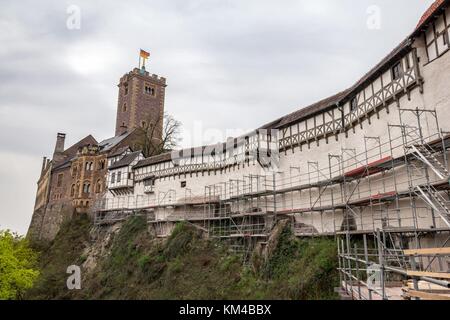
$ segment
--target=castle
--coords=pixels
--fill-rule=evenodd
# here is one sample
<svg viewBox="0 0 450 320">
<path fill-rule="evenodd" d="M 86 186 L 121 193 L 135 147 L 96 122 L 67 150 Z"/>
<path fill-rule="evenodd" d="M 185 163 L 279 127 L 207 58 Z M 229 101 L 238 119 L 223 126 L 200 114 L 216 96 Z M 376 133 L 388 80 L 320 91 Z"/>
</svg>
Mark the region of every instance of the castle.
<svg viewBox="0 0 450 320">
<path fill-rule="evenodd" d="M 106 177 L 108 165 L 114 159 L 122 157 L 141 147 L 144 130 L 150 123 L 155 124 L 156 128 L 152 133 L 152 139 L 162 139 L 162 124 L 166 83 L 166 79 L 149 73 L 144 68 L 136 68 L 122 77 L 118 85 L 119 89 L 117 111 L 115 137 L 98 142 L 91 134 L 65 150 L 65 133 L 57 133 L 55 149 L 51 160 L 44 157 L 37 192 L 34 210 L 28 234 L 30 238 L 49 240 L 53 239 L 63 221 L 71 218 L 74 213 L 92 213 L 92 207 L 95 202 L 105 196 L 106 190 Z"/>
<path fill-rule="evenodd" d="M 168 237 L 177 222 L 186 221 L 215 238 L 230 242 L 233 248 L 247 258 L 252 249 L 267 247 L 272 230 L 280 219 L 290 219 L 293 233 L 299 237 L 335 236 L 339 250 L 339 269 L 343 292 L 359 299 L 396 299 L 400 294 L 389 289 L 388 281 L 401 277 L 412 278 L 414 289 L 409 293 L 417 299 L 421 281 L 439 286 L 446 286 L 450 268 L 448 241 L 450 234 L 449 162 L 450 136 L 450 45 L 450 0 L 437 0 L 424 14 L 411 34 L 379 63 L 351 87 L 337 94 L 268 123 L 252 132 L 216 145 L 183 149 L 147 157 L 130 143 L 133 129 L 143 125 L 143 115 L 149 110 L 154 115 L 163 112 L 165 82 L 134 71 L 121 80 L 115 138 L 99 143 L 89 136 L 63 152 L 64 135 L 59 135 L 52 161 L 44 160 L 32 225 L 42 236 L 51 237 L 64 217 L 64 208 L 70 205 L 80 212 L 91 206 L 95 225 L 99 227 L 116 223 L 137 214 L 146 216 L 149 230 L 157 237 Z M 355 273 L 354 263 L 373 267 L 375 257 L 383 284 L 372 288 Z M 97 165 L 106 159 L 107 167 Z M 146 89 L 147 83 L 156 91 Z"/>
</svg>

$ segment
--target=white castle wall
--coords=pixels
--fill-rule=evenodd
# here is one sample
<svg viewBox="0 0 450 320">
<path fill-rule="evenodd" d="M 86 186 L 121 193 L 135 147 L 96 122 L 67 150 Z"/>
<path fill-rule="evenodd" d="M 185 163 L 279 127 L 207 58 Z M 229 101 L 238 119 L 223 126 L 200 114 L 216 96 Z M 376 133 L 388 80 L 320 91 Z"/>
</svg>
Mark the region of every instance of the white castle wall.
<svg viewBox="0 0 450 320">
<path fill-rule="evenodd" d="M 328 138 L 328 143 L 321 136 L 317 142 L 280 152 L 280 166 L 275 174 L 276 188 L 281 189 L 327 179 L 329 175 L 329 154 L 343 156 L 346 172 L 366 164 L 389 156 L 398 157 L 404 154 L 400 128 L 387 128 L 391 125 L 407 124 L 411 126 L 418 126 L 417 117 L 411 112 L 400 112 L 399 109 L 424 109 L 437 111 L 440 129 L 450 132 L 450 54 L 444 54 L 431 62 L 428 61 L 425 43 L 423 37 L 417 37 L 413 44 L 419 59 L 419 71 L 423 81 L 423 93 L 418 85 L 378 112 L 379 119 L 375 113 L 368 119 L 364 119 L 357 125 L 346 133 L 342 132 Z M 266 175 L 267 182 L 270 186 L 273 178 L 272 173 L 265 172 L 255 160 L 247 164 L 242 164 L 223 171 L 197 172 L 156 179 L 152 194 L 146 194 L 143 181 L 135 182 L 133 192 L 126 196 L 115 196 L 108 192 L 107 199 L 111 208 L 142 208 L 181 203 L 196 197 L 202 198 L 211 190 L 206 187 L 235 180 L 241 180 L 250 175 Z M 311 226 L 319 232 L 327 233 L 339 230 L 344 221 L 344 215 L 341 209 L 310 213 L 298 213 L 299 209 L 328 206 L 345 202 L 343 198 L 340 185 L 335 185 L 325 190 L 319 197 L 319 190 L 315 188 L 283 194 L 276 197 L 277 212 L 294 212 L 297 222 Z M 421 200 L 417 200 L 417 215 L 413 215 L 409 198 L 399 199 L 399 204 L 392 203 L 370 208 L 356 209 L 355 221 L 359 230 L 370 230 L 381 228 L 387 224 L 391 227 L 445 228 L 440 218 L 434 220 L 430 209 Z M 407 191 L 410 186 L 405 166 L 395 170 L 372 176 L 361 183 L 351 200 L 355 200 L 379 194 Z M 336 108 L 331 111 L 297 123 L 279 133 L 280 140 L 291 134 L 302 132 L 317 125 L 333 121 L 332 113 L 339 116 L 341 112 Z M 356 96 L 359 104 L 368 99 L 392 81 L 391 70 L 385 72 Z M 424 137 L 433 136 L 437 138 L 437 127 L 434 117 L 430 114 L 422 114 L 421 123 Z M 176 206 L 156 209 L 156 219 L 161 221 L 177 212 Z M 412 76 L 417 78 L 418 74 L 413 67 L 414 53 L 410 52 L 400 60 L 405 67 L 410 66 Z M 336 159 L 332 159 L 334 177 L 342 174 Z M 415 185 L 425 183 L 427 179 L 423 176 L 414 181 Z M 389 143 L 389 131 L 392 135 L 395 150 L 391 150 Z M 346 185 L 347 194 L 351 194 L 355 183 Z M 381 153 L 378 149 L 379 142 L 365 137 L 377 137 L 382 144 Z M 344 105 L 345 114 L 350 114 L 350 102 Z M 353 153 L 350 148 L 358 155 L 358 162 L 351 158 Z M 439 179 L 432 172 L 429 177 L 433 181 Z M 315 162 L 320 169 L 321 173 L 315 172 Z M 163 166 L 170 167 L 174 166 L 169 162 Z M 186 186 L 182 187 L 180 182 L 185 182 Z M 367 155 L 366 160 L 365 150 L 370 150 Z"/>
</svg>

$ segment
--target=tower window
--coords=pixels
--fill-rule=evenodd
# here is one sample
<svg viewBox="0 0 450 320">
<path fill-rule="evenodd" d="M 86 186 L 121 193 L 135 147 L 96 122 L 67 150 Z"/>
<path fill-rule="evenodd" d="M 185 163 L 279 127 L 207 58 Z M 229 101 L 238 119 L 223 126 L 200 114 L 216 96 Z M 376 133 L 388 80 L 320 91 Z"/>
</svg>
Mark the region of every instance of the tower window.
<svg viewBox="0 0 450 320">
<path fill-rule="evenodd" d="M 123 112 L 126 112 L 127 110 L 127 105 L 128 104 L 124 103 L 122 109 Z"/>
<path fill-rule="evenodd" d="M 182 181 L 181 184 L 181 188 L 185 188 L 187 186 L 187 182 L 186 181 Z"/>
<path fill-rule="evenodd" d="M 124 95 L 127 95 L 129 90 L 128 89 L 128 85 L 127 82 L 124 86 Z"/>
<path fill-rule="evenodd" d="M 144 91 L 147 95 L 148 94 L 152 96 L 155 96 L 156 90 L 155 92 L 155 88 L 148 84 L 145 84 L 144 87 Z"/>
</svg>

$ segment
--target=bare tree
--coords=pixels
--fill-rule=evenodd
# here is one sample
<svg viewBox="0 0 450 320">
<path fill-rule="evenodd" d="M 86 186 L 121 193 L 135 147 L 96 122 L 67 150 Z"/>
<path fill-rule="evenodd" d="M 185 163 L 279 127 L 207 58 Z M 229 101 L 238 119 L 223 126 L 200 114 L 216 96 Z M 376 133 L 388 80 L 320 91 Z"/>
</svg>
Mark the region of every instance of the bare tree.
<svg viewBox="0 0 450 320">
<path fill-rule="evenodd" d="M 156 118 L 149 116 L 146 121 L 143 121 L 141 127 L 138 128 L 139 136 L 136 146 L 142 150 L 143 154 L 147 157 L 155 156 L 172 150 L 179 146 L 181 141 L 180 134 L 181 122 L 177 120 L 172 116 L 166 113 L 165 114 Z"/>
</svg>

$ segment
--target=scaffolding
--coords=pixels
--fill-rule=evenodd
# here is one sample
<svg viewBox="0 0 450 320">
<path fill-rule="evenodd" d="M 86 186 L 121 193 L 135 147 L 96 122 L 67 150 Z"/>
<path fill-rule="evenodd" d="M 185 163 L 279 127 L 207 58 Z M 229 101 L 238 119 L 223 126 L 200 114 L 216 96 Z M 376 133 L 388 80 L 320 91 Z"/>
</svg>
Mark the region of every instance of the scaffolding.
<svg viewBox="0 0 450 320">
<path fill-rule="evenodd" d="M 340 279 L 343 293 L 355 299 L 424 298 L 423 293 L 438 294 L 445 298 L 445 290 L 449 288 L 446 280 L 450 267 L 447 247 L 450 243 L 450 195 L 448 152 L 450 148 L 450 133 L 440 130 L 436 111 L 417 109 L 399 109 L 400 124 L 388 124 L 386 137 L 364 136 L 358 150 L 354 148 L 342 148 L 337 152 L 328 154 L 327 161 L 310 161 L 292 164 L 285 173 L 279 172 L 252 174 L 205 186 L 203 194 L 193 194 L 192 190 L 185 188 L 182 195 L 177 195 L 175 190 L 160 191 L 157 195 L 138 196 L 133 198 L 118 197 L 100 205 L 98 221 L 121 221 L 134 212 L 146 213 L 148 224 L 153 226 L 157 237 L 167 237 L 176 223 L 183 221 L 201 229 L 211 238 L 227 241 L 235 252 L 243 253 L 244 261 L 248 261 L 253 248 L 258 244 L 265 246 L 278 219 L 291 219 L 294 234 L 299 237 L 315 237 L 332 236 L 337 240 Z M 435 249 L 425 254 L 421 250 L 424 245 Z M 434 120 L 433 130 L 428 122 L 430 118 Z M 403 288 L 403 281 L 411 280 Z M 425 118 L 427 130 L 422 126 Z M 433 289 L 422 289 L 427 286 Z"/>
<path fill-rule="evenodd" d="M 344 232 L 337 233 L 337 239 L 340 281 L 343 293 L 352 299 L 365 300 L 388 300 L 403 299 L 450 300 L 450 251 L 448 247 L 450 239 L 449 182 L 448 164 L 449 134 L 440 131 L 436 111 L 415 109 L 399 109 L 401 125 L 388 125 L 388 131 L 391 154 L 391 175 L 395 189 L 376 198 L 372 196 L 365 209 L 374 210 L 379 200 L 383 222 L 381 227 L 377 227 L 371 232 L 353 232 L 349 229 Z M 425 113 L 435 120 L 437 133 L 428 137 L 423 134 L 422 117 Z M 403 157 L 394 157 L 393 134 L 394 130 L 400 130 L 403 153 Z M 417 120 L 417 126 L 405 125 L 401 119 L 408 113 L 414 115 Z M 354 214 L 354 203 L 348 203 L 347 210 Z M 402 181 L 398 170 L 403 170 L 407 181 Z M 410 217 L 400 216 L 400 212 L 410 212 Z M 389 215 L 389 203 L 393 211 L 398 215 Z M 429 219 L 429 226 L 423 223 L 422 219 Z M 423 240 L 428 242 L 423 250 Z M 406 209 L 401 207 L 407 202 Z M 397 226 L 393 229 L 392 222 Z"/>
</svg>

